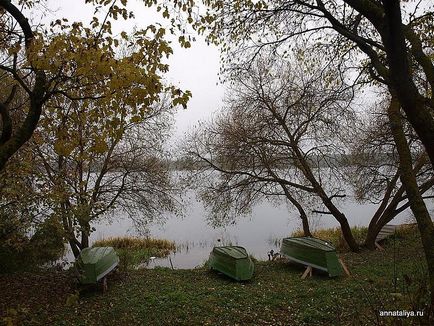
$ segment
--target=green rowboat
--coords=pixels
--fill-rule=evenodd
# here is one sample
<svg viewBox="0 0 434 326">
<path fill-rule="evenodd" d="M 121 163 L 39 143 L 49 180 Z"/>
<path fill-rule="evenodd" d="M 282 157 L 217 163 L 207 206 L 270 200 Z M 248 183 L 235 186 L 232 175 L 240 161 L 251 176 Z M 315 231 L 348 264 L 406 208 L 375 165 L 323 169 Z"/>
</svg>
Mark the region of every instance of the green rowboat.
<svg viewBox="0 0 434 326">
<path fill-rule="evenodd" d="M 238 281 L 243 281 L 251 279 L 254 271 L 254 265 L 247 252 L 245 248 L 238 246 L 223 246 L 221 247 L 214 247 L 211 253 L 209 258 L 208 263 L 211 269 L 214 269 Z"/>
<path fill-rule="evenodd" d="M 80 255 L 76 261 L 76 266 L 78 270 L 79 274 L 79 279 L 82 284 L 92 284 L 96 283 L 103 278 L 117 266 L 119 262 L 119 258 L 115 251 L 112 247 L 97 247 L 93 248 L 87 248 L 83 249 Z"/>
<path fill-rule="evenodd" d="M 330 277 L 340 276 L 343 272 L 343 270 L 336 253 L 336 249 L 330 244 L 320 239 L 311 237 L 292 237 L 288 238 L 284 238 L 282 242 L 280 253 L 292 261 L 324 271 L 328 273 Z"/>
</svg>

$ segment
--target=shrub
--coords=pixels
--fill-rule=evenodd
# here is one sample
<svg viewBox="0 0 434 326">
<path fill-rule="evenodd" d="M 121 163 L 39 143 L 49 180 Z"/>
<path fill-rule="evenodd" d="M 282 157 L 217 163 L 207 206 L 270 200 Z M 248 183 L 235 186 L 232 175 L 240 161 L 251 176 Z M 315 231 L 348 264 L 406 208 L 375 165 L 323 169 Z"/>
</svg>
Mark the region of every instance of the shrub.
<svg viewBox="0 0 434 326">
<path fill-rule="evenodd" d="M 24 227 L 19 221 L 13 218 L 5 218 L 5 216 L 1 216 L 0 221 L 0 273 L 8 273 L 34 269 L 43 264 L 59 259 L 64 253 L 65 248 L 62 228 L 58 221 L 52 218 L 47 219 L 42 223 L 37 225 L 33 235 L 29 236 L 28 227 Z"/>
</svg>

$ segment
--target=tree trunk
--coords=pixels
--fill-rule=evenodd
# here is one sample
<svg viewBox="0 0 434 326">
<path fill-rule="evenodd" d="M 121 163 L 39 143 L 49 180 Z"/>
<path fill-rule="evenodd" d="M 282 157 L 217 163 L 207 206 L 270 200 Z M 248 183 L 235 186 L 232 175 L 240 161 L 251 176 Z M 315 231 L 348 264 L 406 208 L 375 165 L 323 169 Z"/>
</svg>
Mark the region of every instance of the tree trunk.
<svg viewBox="0 0 434 326">
<path fill-rule="evenodd" d="M 397 97 L 392 96 L 391 102 L 388 109 L 388 115 L 391 129 L 397 148 L 400 160 L 400 177 L 407 194 L 411 209 L 416 219 L 421 236 L 422 243 L 427 263 L 428 268 L 431 298 L 431 307 L 434 311 L 434 225 L 421 194 L 417 183 L 416 176 L 413 169 L 411 153 L 403 130 L 400 112 L 400 103 Z"/>
<path fill-rule="evenodd" d="M 77 244 L 74 240 L 69 240 L 70 247 L 72 251 L 75 258 L 79 258 L 77 257 L 79 256 L 81 251 Z"/>
<path fill-rule="evenodd" d="M 308 236 L 311 237 L 312 235 L 309 224 L 308 219 L 305 213 L 304 215 L 300 215 L 301 221 L 302 219 L 302 224 L 304 236 Z"/>
<path fill-rule="evenodd" d="M 84 232 L 82 232 L 81 235 L 81 241 L 82 249 L 90 247 L 89 246 L 89 236 Z"/>
<path fill-rule="evenodd" d="M 387 206 L 382 204 L 388 203 L 384 201 L 372 218 L 368 227 L 368 232 L 364 244 L 365 247 L 371 250 L 375 250 L 375 240 L 378 234 L 384 226 L 389 222 L 400 212 L 402 207 L 397 211 L 397 207 L 401 200 L 401 197 L 404 193 L 404 189 L 405 188 L 401 187 L 394 196 L 391 202 Z M 387 200 L 389 198 L 384 198 Z"/>
<path fill-rule="evenodd" d="M 370 222 L 367 235 L 365 241 L 364 246 L 371 250 L 375 250 L 375 240 L 381 229 L 395 217 L 410 206 L 408 201 L 404 204 L 402 204 L 398 209 L 398 205 L 403 202 L 406 196 L 404 186 L 400 186 L 392 197 L 392 193 L 396 185 L 396 181 L 398 180 L 400 173 L 399 168 L 396 174 L 389 183 L 381 204 L 375 213 Z M 414 164 L 413 172 L 416 176 L 424 166 L 427 161 L 425 152 L 419 156 Z M 429 190 L 434 183 L 434 179 L 429 179 L 419 186 L 419 192 L 422 194 Z"/>
<path fill-rule="evenodd" d="M 360 252 L 360 247 L 353 235 L 352 231 L 345 214 L 340 211 L 333 203 L 331 199 L 327 195 L 321 186 L 316 180 L 312 173 L 311 183 L 314 187 L 316 192 L 321 199 L 323 203 L 330 213 L 339 223 L 341 227 L 342 236 L 346 242 L 352 252 Z"/>
<path fill-rule="evenodd" d="M 381 229 L 378 228 L 376 224 L 375 224 L 371 227 L 370 225 L 368 228 L 368 232 L 365 239 L 364 244 L 363 246 L 368 249 L 371 250 L 375 250 L 375 241 L 378 234 Z"/>
<path fill-rule="evenodd" d="M 343 213 L 341 212 L 332 204 L 332 207 L 327 207 L 338 221 L 341 227 L 341 229 L 342 235 L 349 247 L 351 251 L 355 252 L 359 252 L 360 251 L 360 247 L 356 240 L 355 239 L 352 233 L 352 231 L 347 219 Z"/>
<path fill-rule="evenodd" d="M 83 224 L 85 225 L 81 225 L 81 245 L 82 249 L 90 247 L 89 246 L 89 240 L 90 228 L 90 224 L 88 223 Z"/>
<path fill-rule="evenodd" d="M 418 90 L 414 82 L 410 69 L 406 44 L 402 21 L 400 5 L 400 1 L 396 0 L 383 0 L 385 16 L 385 29 L 382 35 L 383 42 L 386 50 L 387 60 L 389 62 L 391 83 L 394 93 L 412 126 L 423 144 L 428 154 L 432 166 L 434 167 L 434 118 L 431 112 L 431 108 L 427 106 L 425 100 Z M 423 53 L 422 48 L 418 50 L 417 54 L 422 57 L 427 56 Z"/>
<path fill-rule="evenodd" d="M 293 197 L 284 184 L 280 183 L 281 186 L 287 198 L 297 209 L 299 211 L 300 217 L 302 221 L 302 225 L 304 236 L 312 236 L 307 215 L 301 204 Z"/>
<path fill-rule="evenodd" d="M 307 173 L 304 175 L 309 179 L 317 194 L 321 199 L 323 203 L 330 213 L 339 223 L 341 227 L 342 236 L 348 245 L 351 251 L 356 252 L 360 251 L 360 247 L 353 235 L 352 231 L 345 214 L 340 211 L 333 203 L 329 196 L 328 197 L 321 185 L 318 182 L 313 174 L 307 166 L 307 162 L 305 162 L 306 166 L 305 168 Z"/>
<path fill-rule="evenodd" d="M 282 127 L 289 139 L 291 148 L 295 155 L 298 161 L 296 164 L 306 178 L 311 184 L 315 192 L 321 199 L 323 203 L 334 217 L 340 223 L 342 234 L 351 251 L 356 252 L 360 251 L 360 247 L 354 238 L 346 216 L 334 205 L 332 201 L 316 178 L 312 170 L 306 157 L 303 153 L 299 145 L 294 136 L 289 129 L 284 118 L 278 114 L 275 110 L 269 110 Z"/>
<path fill-rule="evenodd" d="M 33 89 L 29 93 L 29 110 L 25 119 L 18 129 L 14 131 L 12 135 L 5 142 L 0 145 L 0 171 L 4 168 L 7 162 L 31 137 L 38 124 L 42 112 L 42 108 L 44 103 L 47 89 L 47 80 L 45 72 L 36 69 L 32 69 L 35 73 L 35 79 Z M 20 26 L 24 34 L 26 51 L 28 51 L 34 37 L 33 32 L 27 18 L 22 13 L 10 0 L 0 0 L 0 7 L 4 8 L 17 22 Z"/>
<path fill-rule="evenodd" d="M 368 227 L 368 232 L 365 239 L 364 246 L 365 247 L 370 250 L 375 250 L 375 241 L 379 232 L 380 232 L 382 228 L 396 216 L 394 213 L 393 209 L 386 209 L 378 219 L 377 221 L 371 220 L 371 221 Z"/>
<path fill-rule="evenodd" d="M 46 78 L 44 73 L 41 72 L 36 74 L 35 88 L 32 95 L 30 97 L 30 107 L 25 120 L 22 124 L 9 139 L 4 144 L 0 145 L 0 171 L 4 168 L 8 160 L 30 139 L 38 124 L 42 112 L 43 100 L 45 89 Z"/>
</svg>

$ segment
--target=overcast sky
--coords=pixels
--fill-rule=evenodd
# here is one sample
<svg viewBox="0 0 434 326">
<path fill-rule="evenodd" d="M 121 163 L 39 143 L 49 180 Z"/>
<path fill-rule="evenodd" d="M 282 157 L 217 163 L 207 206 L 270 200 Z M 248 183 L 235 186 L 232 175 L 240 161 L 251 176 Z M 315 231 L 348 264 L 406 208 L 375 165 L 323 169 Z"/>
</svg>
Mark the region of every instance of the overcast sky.
<svg viewBox="0 0 434 326">
<path fill-rule="evenodd" d="M 180 138 L 194 125 L 200 120 L 208 119 L 221 105 L 223 94 L 223 86 L 217 85 L 219 66 L 219 50 L 214 46 L 207 46 L 203 39 L 198 37 L 196 42 L 192 42 L 192 47 L 188 49 L 180 48 L 176 42 L 172 43 L 174 53 L 168 60 L 170 67 L 169 73 L 166 75 L 169 82 L 178 86 L 184 90 L 190 90 L 193 95 L 186 110 L 180 109 L 175 116 L 174 141 Z M 84 4 L 84 0 L 47 0 L 47 6 L 52 12 L 46 11 L 43 20 L 51 21 L 64 16 L 71 21 L 78 21 L 89 22 L 93 14 L 93 6 Z M 167 24 L 156 11 L 145 7 L 140 0 L 128 0 L 136 16 L 135 20 L 127 23 L 121 20 L 115 23 L 113 30 L 120 29 L 131 30 L 135 25 L 140 28 L 159 21 L 163 24 Z M 100 13 L 98 17 L 103 20 L 104 14 Z M 42 19 L 33 14 L 36 21 Z"/>
</svg>

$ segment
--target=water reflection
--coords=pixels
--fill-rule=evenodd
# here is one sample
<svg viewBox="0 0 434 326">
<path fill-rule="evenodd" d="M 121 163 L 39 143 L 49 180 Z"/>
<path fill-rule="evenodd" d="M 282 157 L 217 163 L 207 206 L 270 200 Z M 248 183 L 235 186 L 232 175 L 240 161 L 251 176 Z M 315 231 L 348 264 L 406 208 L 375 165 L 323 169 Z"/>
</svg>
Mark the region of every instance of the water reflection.
<svg viewBox="0 0 434 326">
<path fill-rule="evenodd" d="M 158 266 L 180 268 L 193 268 L 204 265 L 213 247 L 217 245 L 237 245 L 244 246 L 250 254 L 257 259 L 264 260 L 268 259 L 267 253 L 271 250 L 279 250 L 281 239 L 289 235 L 295 230 L 301 227 L 300 220 L 295 211 L 289 210 L 285 203 L 279 206 L 266 202 L 259 203 L 254 207 L 250 216 L 241 217 L 236 224 L 225 227 L 213 228 L 205 220 L 206 213 L 202 204 L 194 199 L 192 199 L 185 217 L 170 216 L 164 225 L 153 225 L 149 227 L 149 236 L 174 241 L 177 245 L 176 251 L 171 254 L 167 258 L 155 259 L 147 263 L 146 267 L 151 268 Z M 97 231 L 92 234 L 91 241 L 112 236 L 139 236 L 132 223 L 124 216 L 109 225 L 101 224 L 95 226 Z M 373 204 L 359 204 L 349 201 L 341 206 L 342 211 L 346 214 L 351 226 L 363 226 L 367 225 L 376 208 Z M 316 228 L 335 227 L 339 225 L 332 216 L 326 215 L 320 216 L 316 215 L 313 219 L 311 224 Z M 395 224 L 407 223 L 410 219 L 409 211 L 404 211 L 390 223 Z"/>
</svg>

